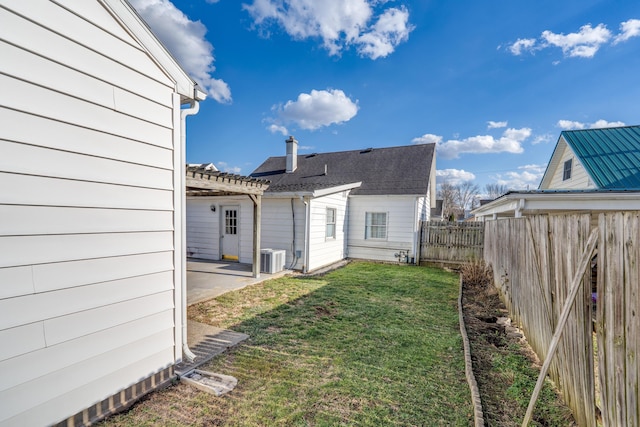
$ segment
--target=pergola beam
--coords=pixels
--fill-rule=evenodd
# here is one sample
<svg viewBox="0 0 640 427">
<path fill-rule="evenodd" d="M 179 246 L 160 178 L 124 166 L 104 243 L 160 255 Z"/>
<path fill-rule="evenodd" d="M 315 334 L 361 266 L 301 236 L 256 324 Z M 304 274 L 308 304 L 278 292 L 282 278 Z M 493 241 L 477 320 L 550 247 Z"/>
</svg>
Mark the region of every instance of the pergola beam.
<svg viewBox="0 0 640 427">
<path fill-rule="evenodd" d="M 259 278 L 261 269 L 260 265 L 261 199 L 263 192 L 269 188 L 269 181 L 243 176 L 224 173 L 217 171 L 211 171 L 201 168 L 187 167 L 186 174 L 186 192 L 187 196 L 203 197 L 208 196 L 247 195 L 252 200 L 254 208 L 253 213 L 253 278 Z"/>
</svg>

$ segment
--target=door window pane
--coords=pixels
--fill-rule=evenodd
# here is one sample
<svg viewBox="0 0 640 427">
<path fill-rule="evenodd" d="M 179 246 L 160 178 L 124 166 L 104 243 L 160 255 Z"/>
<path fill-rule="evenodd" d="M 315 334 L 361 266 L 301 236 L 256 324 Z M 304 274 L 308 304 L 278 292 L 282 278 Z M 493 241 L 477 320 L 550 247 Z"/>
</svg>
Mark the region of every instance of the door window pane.
<svg viewBox="0 0 640 427">
<path fill-rule="evenodd" d="M 237 210 L 225 210 L 225 234 L 230 235 L 237 235 Z"/>
</svg>

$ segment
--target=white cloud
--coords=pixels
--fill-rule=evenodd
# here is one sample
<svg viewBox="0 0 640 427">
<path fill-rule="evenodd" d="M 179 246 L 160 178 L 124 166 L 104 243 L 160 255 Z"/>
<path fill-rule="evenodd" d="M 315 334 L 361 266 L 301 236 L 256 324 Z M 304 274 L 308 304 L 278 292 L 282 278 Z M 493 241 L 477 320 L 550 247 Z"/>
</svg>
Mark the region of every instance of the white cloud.
<svg viewBox="0 0 640 427">
<path fill-rule="evenodd" d="M 409 34 L 414 28 L 408 24 L 409 12 L 403 7 L 399 9 L 391 8 L 385 11 L 379 18 L 370 31 L 360 36 L 357 41 L 357 49 L 361 56 L 369 57 L 374 60 L 381 57 L 385 57 L 394 52 L 395 48 L 401 43 L 408 40 Z"/>
<path fill-rule="evenodd" d="M 626 41 L 633 37 L 637 37 L 640 36 L 640 19 L 631 19 L 621 23 L 620 28 L 621 32 L 616 37 L 614 40 L 614 44 Z"/>
<path fill-rule="evenodd" d="M 621 127 L 626 126 L 626 124 L 625 123 L 620 121 L 610 122 L 609 122 L 605 120 L 601 119 L 589 125 L 590 129 L 599 128 Z"/>
<path fill-rule="evenodd" d="M 624 122 L 619 121 L 611 122 L 601 119 L 591 123 L 585 123 L 576 121 L 564 120 L 559 120 L 557 124 L 558 127 L 564 130 L 569 130 L 592 129 L 601 128 L 618 127 L 627 126 Z"/>
<path fill-rule="evenodd" d="M 272 133 L 279 133 L 285 136 L 289 134 L 289 132 L 287 128 L 283 126 L 275 124 L 272 124 L 266 128 Z"/>
<path fill-rule="evenodd" d="M 284 106 L 274 106 L 273 110 L 277 111 L 279 117 L 286 122 L 291 122 L 296 124 L 303 129 L 312 130 L 333 124 L 338 124 L 346 122 L 353 118 L 358 112 L 358 101 L 352 101 L 342 90 L 332 89 L 327 90 L 312 90 L 310 94 L 304 93 L 300 93 L 296 101 L 288 100 Z"/>
<path fill-rule="evenodd" d="M 468 181 L 473 181 L 476 177 L 473 173 L 464 170 L 454 169 L 445 169 L 443 170 L 436 170 L 436 183 L 439 184 L 443 182 L 447 182 L 453 185 L 457 185 L 463 182 Z"/>
<path fill-rule="evenodd" d="M 215 70 L 214 64 L 213 47 L 205 38 L 207 28 L 199 21 L 192 21 L 184 13 L 178 9 L 168 0 L 129 0 L 164 45 L 171 53 L 185 70 L 212 98 L 221 103 L 230 103 L 232 100 L 230 88 L 223 80 L 213 78 L 212 74 Z"/>
<path fill-rule="evenodd" d="M 603 23 L 593 28 L 588 24 L 581 27 L 579 33 L 570 33 L 566 35 L 554 33 L 548 30 L 544 31 L 541 36 L 544 41 L 550 45 L 558 47 L 562 49 L 564 55 L 570 57 L 582 57 L 589 58 L 593 57 L 601 45 L 607 43 L 611 38 L 611 33 Z"/>
<path fill-rule="evenodd" d="M 544 134 L 546 135 L 539 135 L 534 138 L 531 143 L 532 145 L 536 145 L 542 143 L 547 143 L 552 141 L 553 139 L 553 135 L 549 134 Z"/>
<path fill-rule="evenodd" d="M 536 44 L 536 39 L 531 38 L 529 39 L 519 39 L 510 46 L 509 49 L 512 54 L 518 56 L 524 51 L 532 51 Z"/>
<path fill-rule="evenodd" d="M 339 55 L 342 50 L 354 46 L 361 56 L 375 59 L 388 56 L 401 43 L 407 40 L 413 28 L 408 22 L 409 14 L 405 7 L 385 9 L 379 16 L 374 16 L 374 6 L 386 3 L 373 0 L 325 0 L 321 1 L 305 0 L 254 0 L 252 4 L 243 4 L 243 8 L 251 15 L 256 26 L 263 30 L 273 23 L 279 25 L 294 39 L 320 38 L 324 47 L 329 51 L 330 55 Z"/>
<path fill-rule="evenodd" d="M 546 165 L 536 165 L 532 164 L 518 167 L 518 171 L 513 171 L 495 176 L 494 179 L 497 184 L 504 185 L 513 190 L 530 190 L 537 189 L 546 169 Z"/>
<path fill-rule="evenodd" d="M 617 44 L 628 40 L 631 38 L 640 36 L 640 19 L 630 19 L 620 24 L 620 33 L 614 37 L 611 31 L 607 29 L 606 25 L 601 23 L 594 27 L 589 24 L 583 25 L 578 32 L 565 34 L 561 33 L 555 33 L 549 30 L 542 31 L 539 39 L 531 38 L 522 38 L 511 44 L 507 48 L 512 54 L 517 56 L 526 51 L 533 53 L 538 50 L 550 47 L 560 47 L 565 57 L 573 57 L 592 58 L 604 44 Z M 557 65 L 558 61 L 553 61 L 554 65 Z"/>
<path fill-rule="evenodd" d="M 496 138 L 490 135 L 482 135 L 474 136 L 460 140 L 456 139 L 437 142 L 436 152 L 439 157 L 446 159 L 451 159 L 458 158 L 460 154 L 467 153 L 473 153 L 477 154 L 507 152 L 512 153 L 523 153 L 522 143 L 531 135 L 531 128 L 516 129 L 510 128 L 505 130 L 500 138 Z"/>
<path fill-rule="evenodd" d="M 583 129 L 587 126 L 585 124 L 580 122 L 567 120 L 559 120 L 557 124 L 557 126 L 564 130 L 579 129 Z"/>
<path fill-rule="evenodd" d="M 488 129 L 504 128 L 505 127 L 509 124 L 508 123 L 507 121 L 502 121 L 498 122 L 494 121 L 488 121 Z"/>
<path fill-rule="evenodd" d="M 220 171 L 228 173 L 236 174 L 240 174 L 241 172 L 241 168 L 237 166 L 231 166 L 227 163 L 222 161 L 218 162 L 216 166 Z"/>
<path fill-rule="evenodd" d="M 432 134 L 425 134 L 425 135 L 413 139 L 412 142 L 416 144 L 422 144 L 435 143 L 437 144 L 441 142 L 443 138 L 444 137 Z"/>
</svg>

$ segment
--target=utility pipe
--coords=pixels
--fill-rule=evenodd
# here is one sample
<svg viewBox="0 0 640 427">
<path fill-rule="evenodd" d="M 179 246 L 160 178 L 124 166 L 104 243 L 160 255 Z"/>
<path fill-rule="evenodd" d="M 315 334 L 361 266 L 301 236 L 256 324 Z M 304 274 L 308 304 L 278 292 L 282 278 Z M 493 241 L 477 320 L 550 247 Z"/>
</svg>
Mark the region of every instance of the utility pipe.
<svg viewBox="0 0 640 427">
<path fill-rule="evenodd" d="M 302 196 L 300 196 L 301 201 L 305 204 L 305 225 L 304 246 L 303 244 L 304 250 L 304 254 L 303 261 L 304 259 L 303 268 L 303 273 L 307 273 L 309 270 L 309 251 L 310 217 L 310 206 L 309 201 Z"/>
<path fill-rule="evenodd" d="M 179 205 L 181 220 L 181 257 L 184 263 L 181 269 L 181 296 L 182 318 L 182 350 L 184 355 L 191 363 L 198 357 L 188 348 L 187 333 L 187 289 L 186 266 L 186 190 L 185 186 L 186 166 L 186 117 L 197 114 L 199 110 L 199 102 L 193 99 L 188 108 L 181 109 L 180 116 L 181 148 L 180 165 L 180 184 L 179 189 L 181 202 Z"/>
</svg>

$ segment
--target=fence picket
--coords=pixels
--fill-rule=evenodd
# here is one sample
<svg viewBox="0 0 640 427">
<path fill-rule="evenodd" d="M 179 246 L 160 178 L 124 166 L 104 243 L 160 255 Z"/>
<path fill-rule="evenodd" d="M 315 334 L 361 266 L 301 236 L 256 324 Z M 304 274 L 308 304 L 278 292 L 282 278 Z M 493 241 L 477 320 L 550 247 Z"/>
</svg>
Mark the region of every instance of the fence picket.
<svg viewBox="0 0 640 427">
<path fill-rule="evenodd" d="M 464 262 L 482 258 L 484 243 L 484 222 L 454 223 L 439 221 L 425 221 L 421 223 L 420 256 L 420 262 Z"/>
</svg>

